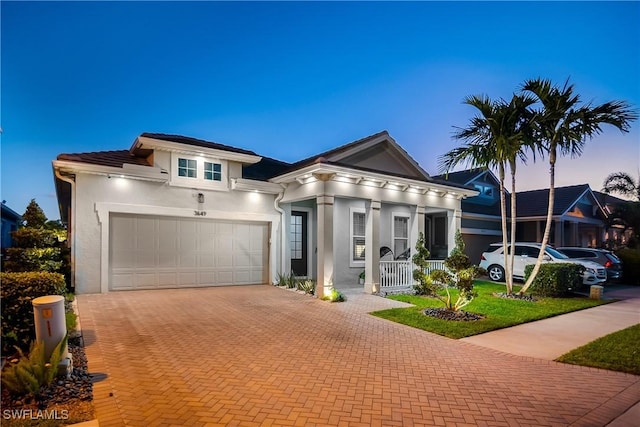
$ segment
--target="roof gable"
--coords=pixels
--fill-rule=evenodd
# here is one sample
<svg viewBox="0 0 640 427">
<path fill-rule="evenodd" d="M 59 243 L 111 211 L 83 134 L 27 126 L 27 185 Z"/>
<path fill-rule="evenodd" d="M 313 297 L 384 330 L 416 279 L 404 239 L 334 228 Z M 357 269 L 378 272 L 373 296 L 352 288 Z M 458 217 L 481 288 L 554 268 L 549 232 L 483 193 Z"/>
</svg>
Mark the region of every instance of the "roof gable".
<svg viewBox="0 0 640 427">
<path fill-rule="evenodd" d="M 553 211 L 553 216 L 560 216 L 576 210 L 579 203 L 586 198 L 592 202 L 593 206 L 599 210 L 605 215 L 600 204 L 592 192 L 588 184 L 582 184 L 580 185 L 568 186 L 555 188 L 555 193 Z M 546 216 L 548 204 L 549 189 L 536 190 L 521 192 L 517 193 L 517 217 L 523 217 Z"/>
<path fill-rule="evenodd" d="M 429 176 L 409 154 L 397 144 L 387 131 L 383 131 L 364 138 L 318 154 L 302 160 L 291 165 L 289 172 L 316 163 L 332 164 L 362 170 L 374 170 L 380 173 L 422 180 L 430 180 Z"/>
</svg>

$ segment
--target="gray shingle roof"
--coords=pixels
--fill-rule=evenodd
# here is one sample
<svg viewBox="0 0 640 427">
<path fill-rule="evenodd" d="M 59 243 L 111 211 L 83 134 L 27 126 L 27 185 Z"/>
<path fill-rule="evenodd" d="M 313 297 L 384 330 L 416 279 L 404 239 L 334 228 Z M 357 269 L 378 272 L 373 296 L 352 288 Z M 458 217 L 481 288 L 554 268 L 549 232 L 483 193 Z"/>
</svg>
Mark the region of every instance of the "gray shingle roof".
<svg viewBox="0 0 640 427">
<path fill-rule="evenodd" d="M 549 189 L 526 191 L 517 193 L 517 217 L 544 216 L 547 214 Z M 569 209 L 574 204 L 584 192 L 590 188 L 588 184 L 576 185 L 556 188 L 555 193 L 553 211 L 553 216 L 561 215 Z"/>
</svg>

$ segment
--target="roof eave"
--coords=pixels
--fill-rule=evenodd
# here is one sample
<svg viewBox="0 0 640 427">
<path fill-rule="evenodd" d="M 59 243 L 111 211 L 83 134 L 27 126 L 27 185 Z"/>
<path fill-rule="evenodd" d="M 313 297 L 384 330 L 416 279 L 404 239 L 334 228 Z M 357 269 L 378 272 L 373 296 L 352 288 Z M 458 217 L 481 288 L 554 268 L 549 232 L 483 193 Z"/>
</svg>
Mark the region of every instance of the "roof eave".
<svg viewBox="0 0 640 427">
<path fill-rule="evenodd" d="M 444 194 L 446 193 L 463 197 L 470 197 L 478 195 L 479 191 L 457 186 L 448 185 L 430 181 L 429 179 L 422 180 L 400 177 L 388 174 L 365 171 L 327 163 L 318 162 L 270 179 L 269 181 L 278 184 L 288 184 L 296 181 L 302 184 L 314 179 L 320 175 L 329 175 L 332 179 L 346 181 L 356 184 L 363 182 L 378 186 L 381 188 L 392 188 L 404 191 L 410 190 L 425 193 L 431 191 Z"/>
<path fill-rule="evenodd" d="M 144 171 L 145 166 L 131 165 L 140 167 L 130 168 L 106 166 L 80 162 L 76 162 L 64 160 L 53 160 L 53 166 L 54 170 L 58 170 L 62 172 L 75 174 L 76 173 L 81 173 L 108 176 L 109 177 L 114 176 L 127 177 L 129 178 L 161 182 L 168 181 L 169 177 L 168 173 L 158 168 L 149 166 L 149 171 Z"/>
<path fill-rule="evenodd" d="M 129 151 L 133 152 L 140 149 L 149 149 L 193 155 L 203 155 L 248 164 L 253 164 L 258 162 L 263 158 L 260 156 L 241 153 L 214 148 L 210 148 L 162 140 L 144 136 L 138 136 Z"/>
</svg>

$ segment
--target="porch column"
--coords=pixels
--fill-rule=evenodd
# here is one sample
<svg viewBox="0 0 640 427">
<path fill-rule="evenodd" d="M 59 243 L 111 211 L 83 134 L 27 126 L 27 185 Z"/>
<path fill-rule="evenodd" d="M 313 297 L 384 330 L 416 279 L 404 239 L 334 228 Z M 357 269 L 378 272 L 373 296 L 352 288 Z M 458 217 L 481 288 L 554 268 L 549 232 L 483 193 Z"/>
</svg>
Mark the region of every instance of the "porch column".
<svg viewBox="0 0 640 427">
<path fill-rule="evenodd" d="M 329 293 L 329 289 L 333 286 L 333 272 L 334 268 L 333 257 L 333 214 L 334 196 L 322 196 L 316 197 L 317 209 L 317 280 L 316 293 L 319 299 Z"/>
<path fill-rule="evenodd" d="M 366 201 L 365 253 L 365 280 L 364 291 L 367 293 L 375 293 L 379 291 L 380 275 L 380 216 L 381 202 L 377 200 Z"/>
<path fill-rule="evenodd" d="M 560 220 L 556 220 L 558 221 L 555 221 L 555 233 L 553 244 L 555 246 L 564 246 L 564 221 Z"/>
<path fill-rule="evenodd" d="M 425 230 L 425 207 L 423 206 L 417 206 L 416 213 L 418 225 L 418 234 L 422 233 L 424 236 Z"/>
<path fill-rule="evenodd" d="M 541 228 L 541 226 L 542 228 L 544 223 L 541 221 L 537 221 L 535 222 L 536 230 L 536 242 L 541 242 L 543 236 Z"/>
<path fill-rule="evenodd" d="M 448 230 L 448 234 L 447 238 L 448 240 L 447 255 L 455 248 L 455 237 L 456 231 L 461 228 L 461 209 L 457 209 L 453 210 L 447 210 Z"/>
</svg>

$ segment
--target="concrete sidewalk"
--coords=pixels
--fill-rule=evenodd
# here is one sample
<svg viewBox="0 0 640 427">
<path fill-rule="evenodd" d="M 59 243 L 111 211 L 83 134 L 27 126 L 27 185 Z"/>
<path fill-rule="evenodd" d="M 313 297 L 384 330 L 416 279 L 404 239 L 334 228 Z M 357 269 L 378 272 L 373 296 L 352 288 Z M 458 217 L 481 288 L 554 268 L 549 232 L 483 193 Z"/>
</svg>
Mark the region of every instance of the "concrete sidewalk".
<svg viewBox="0 0 640 427">
<path fill-rule="evenodd" d="M 610 291 L 605 288 L 604 298 L 621 298 L 621 301 L 532 322 L 469 337 L 459 340 L 466 342 L 512 354 L 548 360 L 553 360 L 570 351 L 601 337 L 636 324 L 640 323 L 640 287 L 611 287 Z"/>
</svg>

